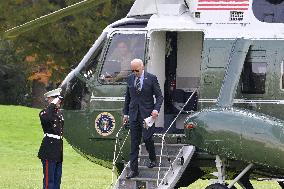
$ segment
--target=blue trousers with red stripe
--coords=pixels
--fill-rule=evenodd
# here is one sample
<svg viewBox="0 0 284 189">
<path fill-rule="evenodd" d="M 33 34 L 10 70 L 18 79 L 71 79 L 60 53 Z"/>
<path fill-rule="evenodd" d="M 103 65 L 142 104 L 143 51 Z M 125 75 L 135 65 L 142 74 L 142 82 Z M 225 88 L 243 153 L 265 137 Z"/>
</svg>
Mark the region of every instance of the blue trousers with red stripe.
<svg viewBox="0 0 284 189">
<path fill-rule="evenodd" d="M 62 172 L 62 162 L 58 162 L 47 160 L 41 160 L 43 168 L 43 176 L 44 174 L 43 183 L 43 189 L 60 189 L 61 180 Z"/>
</svg>

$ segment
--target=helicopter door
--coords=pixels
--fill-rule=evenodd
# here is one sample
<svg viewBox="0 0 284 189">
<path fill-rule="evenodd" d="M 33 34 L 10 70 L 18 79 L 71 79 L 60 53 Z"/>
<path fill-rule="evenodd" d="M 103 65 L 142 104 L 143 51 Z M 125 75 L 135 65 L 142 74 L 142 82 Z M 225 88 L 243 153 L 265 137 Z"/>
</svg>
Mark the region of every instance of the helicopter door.
<svg viewBox="0 0 284 189">
<path fill-rule="evenodd" d="M 156 125 L 161 126 L 168 127 L 181 109 L 194 90 L 200 86 L 200 69 L 202 60 L 203 32 L 199 31 L 155 31 L 150 34 L 149 53 L 149 60 L 147 66 L 147 71 L 155 74 L 158 78 L 164 97 L 164 104 L 161 109 L 158 120 Z M 182 115 L 179 116 L 176 123 L 176 128 L 183 130 L 183 122 L 186 116 L 189 113 L 197 110 L 197 102 L 198 94 L 196 93 L 184 110 Z M 173 125 L 172 133 L 176 130 Z"/>
<path fill-rule="evenodd" d="M 104 54 L 99 65 L 97 70 L 98 74 L 91 100 L 91 113 L 94 120 L 93 121 L 96 125 L 97 134 L 94 138 L 106 137 L 115 138 L 115 133 L 119 130 L 121 125 L 122 111 L 126 86 L 126 80 L 129 74 L 131 74 L 130 62 L 135 58 L 145 59 L 146 32 L 142 31 L 117 31 L 110 34 L 108 40 L 105 45 Z M 106 125 L 102 124 L 106 122 Z"/>
</svg>

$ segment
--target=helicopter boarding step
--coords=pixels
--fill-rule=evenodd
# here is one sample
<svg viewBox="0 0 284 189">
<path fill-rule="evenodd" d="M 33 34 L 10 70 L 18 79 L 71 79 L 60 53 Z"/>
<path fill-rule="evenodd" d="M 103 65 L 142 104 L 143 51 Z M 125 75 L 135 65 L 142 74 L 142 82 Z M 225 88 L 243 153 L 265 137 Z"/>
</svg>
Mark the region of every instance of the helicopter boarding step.
<svg viewBox="0 0 284 189">
<path fill-rule="evenodd" d="M 139 160 L 138 166 L 139 174 L 136 178 L 126 179 L 126 175 L 129 173 L 130 169 L 129 162 L 128 163 L 119 177 L 113 189 L 168 189 L 173 188 L 178 181 L 182 174 L 185 169 L 189 163 L 195 151 L 195 147 L 190 145 L 182 144 L 168 144 L 164 145 L 163 151 L 161 156 L 161 151 L 162 143 L 155 143 L 155 149 L 157 157 L 157 163 L 159 163 L 161 158 L 160 167 L 148 168 L 147 165 L 149 161 L 148 154 L 144 143 L 140 145 Z"/>
</svg>

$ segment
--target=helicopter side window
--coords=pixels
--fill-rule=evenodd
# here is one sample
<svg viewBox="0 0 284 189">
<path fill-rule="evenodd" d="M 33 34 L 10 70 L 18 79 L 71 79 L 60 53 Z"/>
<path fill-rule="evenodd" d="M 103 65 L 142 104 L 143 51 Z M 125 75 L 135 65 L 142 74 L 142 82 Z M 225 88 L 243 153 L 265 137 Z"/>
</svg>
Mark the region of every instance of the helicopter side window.
<svg viewBox="0 0 284 189">
<path fill-rule="evenodd" d="M 109 46 L 104 58 L 102 69 L 100 75 L 100 81 L 105 84 L 126 82 L 126 79 L 129 74 L 131 74 L 131 70 L 130 63 L 133 59 L 138 58 L 144 60 L 145 48 L 146 38 L 145 34 L 135 34 L 115 33 L 112 37 L 109 43 Z"/>
<path fill-rule="evenodd" d="M 263 22 L 272 23 L 284 23 L 284 10 L 283 12 L 284 6 L 284 0 L 254 0 L 252 9 L 254 14 L 257 19 Z"/>
<path fill-rule="evenodd" d="M 253 94 L 264 94 L 265 92 L 265 85 L 267 68 L 267 64 L 262 62 L 245 62 L 245 63 L 242 74 L 242 93 Z"/>
<path fill-rule="evenodd" d="M 281 68 L 281 82 L 280 80 L 281 85 L 281 89 L 284 90 L 284 62 L 282 59 Z"/>
</svg>

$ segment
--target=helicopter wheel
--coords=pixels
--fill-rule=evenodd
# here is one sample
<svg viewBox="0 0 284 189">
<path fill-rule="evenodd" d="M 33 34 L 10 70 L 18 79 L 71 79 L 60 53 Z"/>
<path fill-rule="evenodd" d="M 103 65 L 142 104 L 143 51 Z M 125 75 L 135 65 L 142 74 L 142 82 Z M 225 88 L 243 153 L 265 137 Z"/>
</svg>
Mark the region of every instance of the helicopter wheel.
<svg viewBox="0 0 284 189">
<path fill-rule="evenodd" d="M 227 189 L 229 188 L 225 185 L 218 183 L 214 184 L 212 184 L 206 187 L 205 189 Z"/>
<path fill-rule="evenodd" d="M 284 189 L 284 182 L 280 182 L 280 180 L 278 183 L 281 188 L 282 189 Z"/>
<path fill-rule="evenodd" d="M 225 185 L 218 183 L 214 184 L 212 184 L 206 187 L 205 189 L 228 189 L 227 185 L 226 187 L 227 184 Z M 234 186 L 232 186 L 231 189 L 238 189 Z"/>
</svg>

